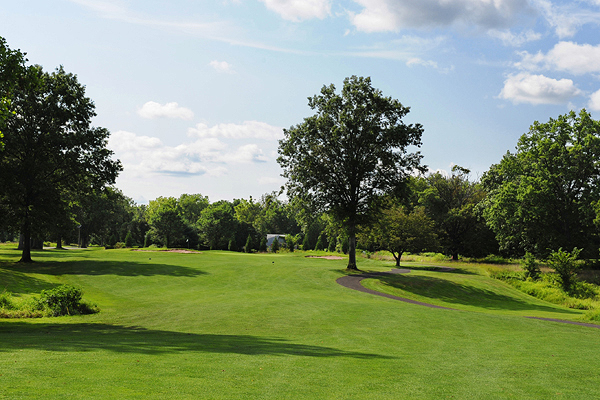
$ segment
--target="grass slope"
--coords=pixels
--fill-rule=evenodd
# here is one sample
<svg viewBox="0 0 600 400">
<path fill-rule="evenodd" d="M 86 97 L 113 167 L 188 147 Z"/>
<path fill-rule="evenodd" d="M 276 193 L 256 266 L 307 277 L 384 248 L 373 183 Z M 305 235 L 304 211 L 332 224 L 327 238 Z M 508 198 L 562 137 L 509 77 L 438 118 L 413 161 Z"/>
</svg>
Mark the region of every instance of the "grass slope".
<svg viewBox="0 0 600 400">
<path fill-rule="evenodd" d="M 279 255 L 208 252 L 197 254 L 150 253 L 125 250 L 72 250 L 35 252 L 33 265 L 16 264 L 18 253 L 0 248 L 0 287 L 24 297 L 65 282 L 83 287 L 84 298 L 99 305 L 101 313 L 85 316 L 0 321 L 0 399 L 102 399 L 106 398 L 173 399 L 411 399 L 552 398 L 591 399 L 600 397 L 600 330 L 524 318 L 520 315 L 571 315 L 558 307 L 542 303 L 490 279 L 488 284 L 502 286 L 491 290 L 483 277 L 478 288 L 473 283 L 448 280 L 462 274 L 442 275 L 448 283 L 439 287 L 444 302 L 464 306 L 465 310 L 438 310 L 404 303 L 346 289 L 336 284 L 334 280 L 345 274 L 345 261 L 308 259 L 301 253 Z M 368 270 L 388 270 L 391 263 L 361 259 L 360 268 Z M 458 300 L 457 289 L 443 293 L 444 285 L 464 286 L 472 300 Z M 419 270 L 424 288 L 435 273 Z M 479 308 L 473 299 L 483 298 Z M 413 289 L 405 292 L 424 296 Z"/>
</svg>

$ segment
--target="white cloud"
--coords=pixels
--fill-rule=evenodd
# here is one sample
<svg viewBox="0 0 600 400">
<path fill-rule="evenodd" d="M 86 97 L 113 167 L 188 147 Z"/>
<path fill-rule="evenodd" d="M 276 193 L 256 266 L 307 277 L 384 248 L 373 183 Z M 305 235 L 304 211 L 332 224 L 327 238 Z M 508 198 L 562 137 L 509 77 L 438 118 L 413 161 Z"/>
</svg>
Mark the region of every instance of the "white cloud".
<svg viewBox="0 0 600 400">
<path fill-rule="evenodd" d="M 582 2 L 576 1 L 559 4 L 553 3 L 549 0 L 530 0 L 532 4 L 541 12 L 550 26 L 554 28 L 557 36 L 561 38 L 571 37 L 575 35 L 580 27 L 589 23 L 596 24 L 600 24 L 600 12 L 596 9 L 583 7 Z"/>
<path fill-rule="evenodd" d="M 432 68 L 439 71 L 440 72 L 444 73 L 448 73 L 454 70 L 454 66 L 452 66 L 448 68 L 443 68 L 439 67 L 437 62 L 430 60 L 424 60 L 417 57 L 409 59 L 405 64 L 409 67 L 415 66 L 420 66 Z"/>
<path fill-rule="evenodd" d="M 151 101 L 149 101 L 142 106 L 138 111 L 138 113 L 141 117 L 149 119 L 162 118 L 176 118 L 186 120 L 192 120 L 194 115 L 191 110 L 180 106 L 175 102 L 171 102 L 164 105 Z"/>
<path fill-rule="evenodd" d="M 281 177 L 271 177 L 264 176 L 259 178 L 258 177 L 257 182 L 261 185 L 266 185 L 271 186 L 278 185 L 282 185 L 285 183 L 285 179 Z"/>
<path fill-rule="evenodd" d="M 502 41 L 505 46 L 519 47 L 528 42 L 535 41 L 541 39 L 541 34 L 530 30 L 516 34 L 513 33 L 509 30 L 501 30 L 493 29 L 487 32 L 489 35 Z"/>
<path fill-rule="evenodd" d="M 543 75 L 533 75 L 526 73 L 518 73 L 520 74 L 508 76 L 499 97 L 507 100 L 511 100 L 514 104 L 524 103 L 535 104 L 562 104 L 568 102 L 570 98 L 583 94 L 574 84 L 572 80 L 568 79 L 562 79 L 558 80 L 547 77 Z"/>
<path fill-rule="evenodd" d="M 277 13 L 284 19 L 297 22 L 300 21 L 315 18 L 323 19 L 330 14 L 331 7 L 330 0 L 261 0 L 267 8 Z"/>
<path fill-rule="evenodd" d="M 270 140 L 275 140 L 283 138 L 283 128 L 273 126 L 263 122 L 255 121 L 246 121 L 241 124 L 235 124 L 231 123 L 225 124 L 220 124 L 210 127 L 203 123 L 198 123 L 195 128 L 188 128 L 188 136 L 205 137 L 216 137 L 240 139 L 252 138 Z"/>
<path fill-rule="evenodd" d="M 269 161 L 264 155 L 262 150 L 255 144 L 249 144 L 240 147 L 234 152 L 223 155 L 223 161 L 228 162 L 239 163 L 246 164 L 254 162 L 264 162 Z"/>
<path fill-rule="evenodd" d="M 219 72 L 226 73 L 234 73 L 233 66 L 225 61 L 221 61 L 213 60 L 208 64 L 212 67 L 217 71 Z"/>
<path fill-rule="evenodd" d="M 396 31 L 408 28 L 426 28 L 452 25 L 457 24 L 472 25 L 486 29 L 503 28 L 513 25 L 516 19 L 522 14 L 526 14 L 532 12 L 526 0 L 409 0 L 405 1 L 389 0 L 353 0 L 364 8 L 360 13 L 350 13 L 351 21 L 359 31 L 370 32 Z"/>
<path fill-rule="evenodd" d="M 269 161 L 257 144 L 247 144 L 231 150 L 228 145 L 215 137 L 207 137 L 196 139 L 195 141 L 174 146 L 167 146 L 160 139 L 123 131 L 117 131 L 110 135 L 108 146 L 115 152 L 115 156 L 121 160 L 125 170 L 138 176 L 142 176 L 153 173 L 160 174 L 188 176 L 205 174 L 212 175 L 221 175 L 227 171 L 227 164 L 244 164 Z"/>
<path fill-rule="evenodd" d="M 591 95 L 589 100 L 588 107 L 592 110 L 596 111 L 600 111 L 600 90 L 598 90 Z"/>
<path fill-rule="evenodd" d="M 561 41 L 554 46 L 547 54 L 540 53 L 532 54 L 525 52 L 520 53 L 522 60 L 515 64 L 516 67 L 527 70 L 552 70 L 563 71 L 578 75 L 590 73 L 600 73 L 600 45 L 593 46 L 589 44 L 578 44 L 573 42 Z"/>
</svg>

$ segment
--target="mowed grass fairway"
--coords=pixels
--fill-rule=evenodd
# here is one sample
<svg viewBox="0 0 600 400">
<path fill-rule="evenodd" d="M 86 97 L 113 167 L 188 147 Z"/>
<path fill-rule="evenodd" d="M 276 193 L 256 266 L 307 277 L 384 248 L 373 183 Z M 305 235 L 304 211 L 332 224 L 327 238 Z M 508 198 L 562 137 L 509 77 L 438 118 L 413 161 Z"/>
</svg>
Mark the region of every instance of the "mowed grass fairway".
<svg viewBox="0 0 600 400">
<path fill-rule="evenodd" d="M 600 399 L 600 329 L 528 319 L 524 315 L 577 320 L 582 313 L 545 303 L 523 294 L 498 281 L 466 271 L 446 272 L 416 271 L 404 276 L 366 281 L 364 285 L 460 310 L 433 309 L 350 290 L 334 282 L 345 273 L 346 260 L 307 259 L 304 253 L 282 254 L 251 254 L 220 252 L 185 254 L 123 250 L 50 250 L 33 253 L 35 265 L 14 264 L 20 254 L 4 247 L 0 251 L 0 287 L 23 297 L 66 282 L 84 288 L 84 298 L 99 305 L 101 312 L 95 315 L 21 320 L 0 320 L 0 398 L 13 399 L 362 399 Z M 359 268 L 365 271 L 387 271 L 393 263 L 359 258 Z"/>
</svg>

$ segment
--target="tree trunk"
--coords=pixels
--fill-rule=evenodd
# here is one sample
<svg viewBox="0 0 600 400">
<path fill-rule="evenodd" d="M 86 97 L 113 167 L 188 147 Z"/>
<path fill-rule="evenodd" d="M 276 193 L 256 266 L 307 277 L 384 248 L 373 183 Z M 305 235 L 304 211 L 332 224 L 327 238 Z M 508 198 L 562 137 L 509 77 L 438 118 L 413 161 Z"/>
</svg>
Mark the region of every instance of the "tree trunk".
<svg viewBox="0 0 600 400">
<path fill-rule="evenodd" d="M 347 269 L 356 270 L 358 270 L 356 263 L 356 235 L 354 227 L 350 227 L 349 240 L 349 250 L 348 252 L 349 256 L 349 260 L 348 264 Z"/>
<path fill-rule="evenodd" d="M 459 257 L 458 259 L 459 255 L 458 252 L 453 252 L 452 255 L 452 261 L 458 261 Z"/>
<path fill-rule="evenodd" d="M 28 218 L 25 218 L 25 222 L 24 220 L 21 233 L 22 237 L 22 256 L 19 262 L 28 263 L 34 262 L 31 258 L 31 229 Z"/>
<path fill-rule="evenodd" d="M 57 239 L 56 249 L 62 249 L 62 238 L 60 235 Z"/>
</svg>

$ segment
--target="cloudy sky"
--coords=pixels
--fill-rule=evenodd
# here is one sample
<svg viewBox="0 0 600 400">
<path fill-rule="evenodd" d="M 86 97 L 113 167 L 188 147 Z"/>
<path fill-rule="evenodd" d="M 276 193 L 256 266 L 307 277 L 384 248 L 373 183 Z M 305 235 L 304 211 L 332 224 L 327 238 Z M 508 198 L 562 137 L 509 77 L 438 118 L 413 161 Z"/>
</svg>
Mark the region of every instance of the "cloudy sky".
<svg viewBox="0 0 600 400">
<path fill-rule="evenodd" d="M 112 132 L 109 144 L 125 167 L 116 185 L 140 204 L 160 196 L 178 196 L 183 193 L 202 193 L 212 200 L 255 197 L 278 189 L 284 182 L 276 160 L 278 142 L 284 129 L 299 123 L 311 113 L 306 100 L 331 82 L 340 88 L 345 76 L 371 76 L 373 85 L 412 109 L 405 122 L 423 124 L 423 161 L 433 170 L 449 170 L 454 163 L 471 169 L 476 177 L 498 162 L 506 150 L 513 150 L 520 135 L 535 121 L 545 122 L 571 110 L 585 108 L 600 120 L 600 0 L 167 0 L 21 0 L 6 2 L 0 9 L 0 33 L 11 47 L 25 51 L 30 62 L 51 70 L 61 65 L 78 76 L 96 105 L 95 125 L 108 128 Z"/>
</svg>

